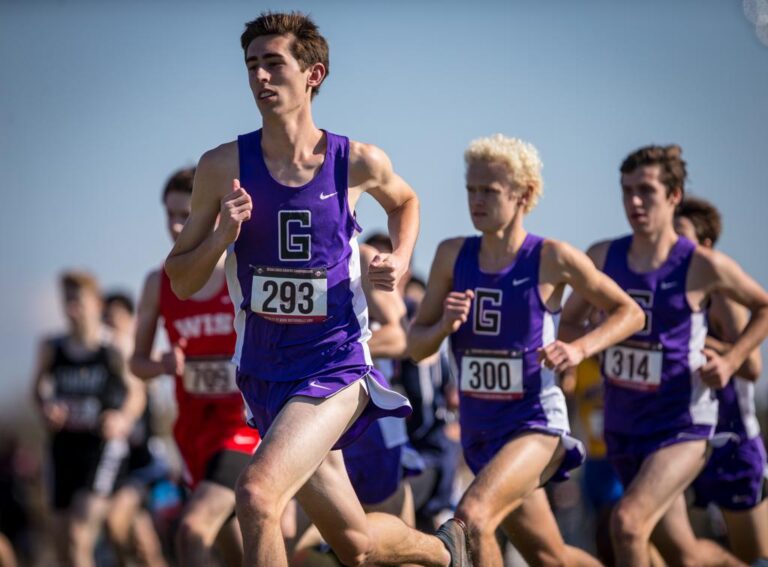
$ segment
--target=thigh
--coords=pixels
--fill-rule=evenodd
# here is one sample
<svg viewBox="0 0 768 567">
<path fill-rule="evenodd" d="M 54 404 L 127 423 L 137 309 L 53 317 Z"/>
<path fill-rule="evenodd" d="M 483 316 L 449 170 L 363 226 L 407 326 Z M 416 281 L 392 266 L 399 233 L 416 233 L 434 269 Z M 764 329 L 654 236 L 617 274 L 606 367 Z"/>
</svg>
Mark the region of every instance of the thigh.
<svg viewBox="0 0 768 567">
<path fill-rule="evenodd" d="M 562 451 L 559 446 L 559 437 L 537 433 L 527 433 L 518 436 L 507 442 L 497 454 L 479 472 L 465 493 L 459 505 L 459 509 L 467 505 L 471 505 L 482 508 L 486 517 L 496 526 L 518 506 L 527 497 L 546 481 L 548 472 L 553 470 L 552 464 L 562 457 Z"/>
<path fill-rule="evenodd" d="M 565 543 L 559 530 L 544 489 L 540 487 L 523 500 L 521 504 L 510 514 L 505 518 L 501 525 L 503 530 L 514 546 L 530 565 L 543 563 L 545 558 L 553 559 L 565 556 Z"/>
<path fill-rule="evenodd" d="M 350 427 L 363 411 L 368 402 L 368 394 L 359 380 L 327 400 L 300 396 L 291 398 L 279 413 L 241 477 L 241 481 L 268 486 L 273 494 L 277 496 L 281 510 L 315 472 L 341 435 Z M 344 478 L 349 482 L 345 471 Z"/>
<path fill-rule="evenodd" d="M 634 516 L 642 521 L 649 533 L 675 501 L 691 483 L 702 469 L 706 461 L 706 452 L 707 444 L 705 440 L 697 440 L 678 443 L 662 448 L 649 455 L 643 462 L 637 475 L 627 489 L 618 506 L 626 510 L 631 509 Z"/>
</svg>

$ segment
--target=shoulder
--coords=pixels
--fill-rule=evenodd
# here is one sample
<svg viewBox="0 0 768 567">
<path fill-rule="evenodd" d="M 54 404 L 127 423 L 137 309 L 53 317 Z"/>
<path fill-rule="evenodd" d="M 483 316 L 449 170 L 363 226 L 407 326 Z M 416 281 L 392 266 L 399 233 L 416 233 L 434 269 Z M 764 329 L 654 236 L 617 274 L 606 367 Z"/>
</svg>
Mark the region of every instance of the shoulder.
<svg viewBox="0 0 768 567">
<path fill-rule="evenodd" d="M 586 252 L 586 254 L 592 261 L 597 268 L 601 270 L 603 269 L 608 252 L 609 249 L 614 240 L 612 239 L 607 239 L 605 240 L 599 241 L 590 245 Z"/>
<path fill-rule="evenodd" d="M 698 274 L 707 279 L 718 279 L 723 274 L 737 267 L 736 262 L 728 256 L 718 251 L 701 246 L 696 246 L 692 253 L 690 269 L 696 274 Z"/>
<path fill-rule="evenodd" d="M 144 281 L 143 294 L 144 296 L 149 295 L 159 295 L 162 284 L 163 272 L 163 268 L 158 268 L 160 269 L 153 270 L 148 273 Z"/>
<path fill-rule="evenodd" d="M 456 261 L 463 246 L 467 239 L 467 237 L 453 237 L 455 238 L 446 239 L 440 242 L 436 251 L 434 263 L 436 267 L 441 268 L 447 271 L 452 271 L 455 265 Z"/>
<path fill-rule="evenodd" d="M 238 163 L 238 145 L 237 141 L 230 141 L 207 151 L 201 156 L 198 167 L 202 167 L 211 170 L 222 170 L 226 168 L 230 168 Z"/>
<path fill-rule="evenodd" d="M 201 188 L 205 190 L 211 190 L 222 187 L 227 191 L 229 187 L 228 183 L 223 185 L 222 181 L 231 181 L 231 179 L 239 177 L 239 158 L 238 145 L 236 141 L 233 141 L 223 144 L 204 153 L 201 157 L 198 164 L 195 177 L 195 189 L 199 191 Z"/>
<path fill-rule="evenodd" d="M 380 148 L 374 145 L 357 141 L 350 141 L 349 160 L 349 165 L 350 185 L 358 185 L 370 181 L 382 181 L 392 174 L 392 165 L 390 160 L 386 153 Z"/>
</svg>

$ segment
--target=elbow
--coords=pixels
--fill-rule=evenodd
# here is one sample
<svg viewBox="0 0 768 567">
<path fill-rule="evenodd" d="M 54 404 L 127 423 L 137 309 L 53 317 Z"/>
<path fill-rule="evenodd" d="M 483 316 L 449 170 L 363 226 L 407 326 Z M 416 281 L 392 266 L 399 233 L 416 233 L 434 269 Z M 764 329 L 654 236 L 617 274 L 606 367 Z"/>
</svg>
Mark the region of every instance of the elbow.
<svg viewBox="0 0 768 567">
<path fill-rule="evenodd" d="M 169 256 L 166 261 L 163 269 L 169 280 L 172 292 L 181 300 L 185 300 L 190 298 L 194 292 L 189 289 L 189 286 L 185 286 L 185 278 L 175 268 L 173 256 Z"/>
<path fill-rule="evenodd" d="M 753 382 L 758 380 L 762 372 L 762 362 L 759 356 L 751 356 L 748 358 L 743 378 Z"/>
<path fill-rule="evenodd" d="M 635 301 L 632 301 L 629 314 L 630 327 L 631 331 L 628 335 L 632 335 L 640 331 L 645 327 L 646 319 L 646 314 Z"/>
</svg>

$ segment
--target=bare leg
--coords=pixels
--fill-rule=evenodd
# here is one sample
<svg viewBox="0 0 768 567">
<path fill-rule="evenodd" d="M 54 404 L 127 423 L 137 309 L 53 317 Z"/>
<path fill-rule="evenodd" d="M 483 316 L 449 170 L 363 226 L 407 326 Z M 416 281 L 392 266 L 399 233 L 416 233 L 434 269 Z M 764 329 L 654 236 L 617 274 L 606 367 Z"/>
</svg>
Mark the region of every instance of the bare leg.
<svg viewBox="0 0 768 567">
<path fill-rule="evenodd" d="M 755 561 L 759 558 L 768 558 L 768 500 L 764 500 L 753 509 L 745 511 L 722 511 L 727 525 L 729 542 L 732 550 L 741 560 L 750 563 Z"/>
<path fill-rule="evenodd" d="M 211 482 L 203 481 L 195 489 L 190 500 L 183 511 L 176 541 L 179 563 L 186 566 L 195 567 L 204 567 L 212 564 L 211 550 L 221 528 L 231 515 L 235 505 L 235 495 L 233 490 Z"/>
<path fill-rule="evenodd" d="M 650 538 L 655 526 L 704 466 L 706 458 L 706 442 L 702 440 L 679 443 L 663 448 L 650 455 L 643 463 L 638 474 L 614 509 L 611 522 L 611 530 L 616 556 L 628 567 L 648 567 L 650 563 L 649 548 Z M 665 557 L 668 561 L 675 558 Z"/>
<path fill-rule="evenodd" d="M 740 567 L 744 564 L 714 542 L 706 539 L 697 539 L 693 532 L 688 517 L 684 494 L 679 494 L 656 526 L 652 535 L 652 540 L 669 565 L 712 567 Z"/>
<path fill-rule="evenodd" d="M 536 433 L 527 433 L 511 439 L 479 473 L 469 487 L 458 506 L 456 517 L 464 521 L 468 528 L 474 563 L 486 567 L 502 567 L 503 559 L 496 538 L 496 529 L 523 501 L 551 476 L 554 466 L 562 460 L 563 452 L 558 437 Z"/>
<path fill-rule="evenodd" d="M 68 535 L 69 534 L 69 544 L 68 557 L 71 564 L 75 567 L 95 567 L 94 552 L 99 531 L 108 511 L 108 500 L 91 492 L 85 491 L 80 491 L 74 496 L 70 510 Z"/>
<path fill-rule="evenodd" d="M 598 567 L 602 564 L 596 559 L 580 549 L 566 545 L 559 530 L 544 489 L 540 488 L 523 500 L 522 504 L 509 515 L 502 523 L 502 528 L 514 546 L 531 566 L 549 566 Z"/>
<path fill-rule="evenodd" d="M 372 505 L 364 504 L 363 507 L 366 513 L 377 512 L 387 513 L 400 518 L 408 527 L 415 527 L 415 513 L 413 499 L 413 494 L 410 485 L 404 481 L 399 484 L 397 491 L 384 501 L 380 503 Z"/>
<path fill-rule="evenodd" d="M 135 543 L 136 554 L 143 565 L 150 567 L 165 567 L 166 563 L 162 553 L 162 547 L 150 515 L 142 506 L 143 495 L 138 486 L 128 485 L 120 489 L 112 496 L 106 521 L 107 530 L 111 541 L 115 547 L 120 565 L 128 565 L 128 560 Z"/>
<path fill-rule="evenodd" d="M 408 528 L 399 519 L 384 515 L 372 515 L 368 522 L 349 481 L 340 452 L 329 452 L 335 442 L 360 414 L 368 402 L 368 396 L 361 383 L 357 382 L 326 400 L 298 397 L 291 399 L 281 411 L 251 461 L 238 480 L 237 495 L 237 509 L 245 544 L 245 566 L 286 567 L 287 561 L 280 525 L 283 510 L 294 495 L 344 564 L 363 565 L 375 559 L 380 564 L 397 564 L 404 550 L 422 554 L 434 559 L 419 563 L 427 565 L 448 565 L 448 552 L 437 538 L 416 532 Z"/>
<path fill-rule="evenodd" d="M 12 546 L 7 538 L 2 534 L 0 534 L 0 567 L 16 567 L 17 565 L 15 554 Z"/>
<path fill-rule="evenodd" d="M 226 567 L 241 567 L 243 559 L 243 546 L 242 535 L 240 531 L 239 523 L 234 516 L 224 523 L 219 532 L 215 544 Z"/>
</svg>

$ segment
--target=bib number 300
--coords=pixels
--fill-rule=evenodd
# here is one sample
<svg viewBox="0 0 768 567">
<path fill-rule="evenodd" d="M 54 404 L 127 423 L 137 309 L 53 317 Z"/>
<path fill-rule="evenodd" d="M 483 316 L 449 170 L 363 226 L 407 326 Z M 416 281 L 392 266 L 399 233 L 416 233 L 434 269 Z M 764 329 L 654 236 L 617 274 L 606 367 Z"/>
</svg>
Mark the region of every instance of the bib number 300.
<svg viewBox="0 0 768 567">
<path fill-rule="evenodd" d="M 277 268 L 254 266 L 253 271 L 251 302 L 251 310 L 268 320 L 278 323 L 313 323 L 323 321 L 327 316 L 327 274 L 324 268 L 313 269 Z"/>
<path fill-rule="evenodd" d="M 466 350 L 462 358 L 460 387 L 463 395 L 476 398 L 504 400 L 518 399 L 523 397 L 522 369 L 523 363 L 520 353 L 505 351 L 477 350 Z"/>
</svg>

